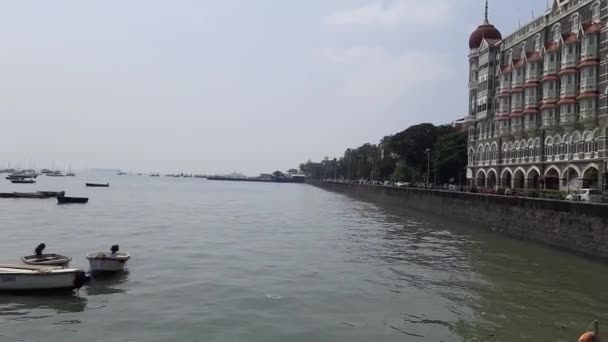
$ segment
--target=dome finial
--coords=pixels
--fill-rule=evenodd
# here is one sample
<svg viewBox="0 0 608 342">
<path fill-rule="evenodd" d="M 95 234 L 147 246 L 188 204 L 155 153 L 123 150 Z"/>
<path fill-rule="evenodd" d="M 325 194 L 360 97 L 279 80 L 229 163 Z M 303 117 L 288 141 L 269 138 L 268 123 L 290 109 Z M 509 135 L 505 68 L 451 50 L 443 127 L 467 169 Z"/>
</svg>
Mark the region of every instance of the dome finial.
<svg viewBox="0 0 608 342">
<path fill-rule="evenodd" d="M 488 10 L 489 12 L 488 0 L 485 1 L 485 6 L 484 21 L 485 23 L 489 23 L 489 19 Z"/>
</svg>

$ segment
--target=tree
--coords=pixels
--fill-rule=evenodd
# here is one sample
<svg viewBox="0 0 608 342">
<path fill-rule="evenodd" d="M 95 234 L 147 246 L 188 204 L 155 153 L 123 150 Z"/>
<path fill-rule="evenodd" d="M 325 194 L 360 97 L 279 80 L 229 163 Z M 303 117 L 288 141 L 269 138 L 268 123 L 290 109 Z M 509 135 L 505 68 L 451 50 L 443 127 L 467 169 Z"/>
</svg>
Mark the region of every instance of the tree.
<svg viewBox="0 0 608 342">
<path fill-rule="evenodd" d="M 458 179 L 460 175 L 464 170 L 467 164 L 467 138 L 466 134 L 459 132 L 452 132 L 439 137 L 433 148 L 433 167 L 437 174 L 437 178 L 438 182 L 445 183 L 449 182 L 450 178 Z"/>
</svg>

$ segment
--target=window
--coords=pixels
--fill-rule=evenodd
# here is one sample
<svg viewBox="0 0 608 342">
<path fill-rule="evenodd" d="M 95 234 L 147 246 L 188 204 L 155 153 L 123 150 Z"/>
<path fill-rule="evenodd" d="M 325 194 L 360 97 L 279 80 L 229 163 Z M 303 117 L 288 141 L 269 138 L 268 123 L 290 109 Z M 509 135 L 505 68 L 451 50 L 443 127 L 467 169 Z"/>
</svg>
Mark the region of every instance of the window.
<svg viewBox="0 0 608 342">
<path fill-rule="evenodd" d="M 553 90 L 554 88 L 554 82 L 550 82 L 548 83 L 549 85 L 549 90 Z"/>
<path fill-rule="evenodd" d="M 559 24 L 555 24 L 557 25 L 554 25 L 552 30 L 553 34 L 553 41 L 558 43 L 561 37 L 561 28 Z"/>
<path fill-rule="evenodd" d="M 592 21 L 595 22 L 600 22 L 600 1 L 596 1 L 592 6 L 591 8 L 592 14 Z"/>
<path fill-rule="evenodd" d="M 570 19 L 571 28 L 571 32 L 577 32 L 577 31 L 579 27 L 579 14 L 577 13 L 575 14 L 573 14 Z"/>
<path fill-rule="evenodd" d="M 534 51 L 536 52 L 540 52 L 541 48 L 541 37 L 539 33 L 535 38 L 534 43 Z"/>
<path fill-rule="evenodd" d="M 571 55 L 573 54 L 573 47 L 574 46 L 570 45 L 568 47 L 568 54 Z"/>
<path fill-rule="evenodd" d="M 525 42 L 521 44 L 521 52 L 520 57 L 523 58 L 526 56 L 526 44 Z"/>
<path fill-rule="evenodd" d="M 554 62 L 555 60 L 555 54 L 551 53 L 550 54 L 550 62 Z"/>
<path fill-rule="evenodd" d="M 594 46 L 595 44 L 595 36 L 592 35 L 587 38 L 587 45 L 590 46 Z"/>
<path fill-rule="evenodd" d="M 567 80 L 567 84 L 569 85 L 573 83 L 573 78 L 571 74 L 569 74 Z"/>
<path fill-rule="evenodd" d="M 595 76 L 595 70 L 592 66 L 591 68 L 588 68 L 587 77 L 591 77 L 590 78 Z"/>
</svg>

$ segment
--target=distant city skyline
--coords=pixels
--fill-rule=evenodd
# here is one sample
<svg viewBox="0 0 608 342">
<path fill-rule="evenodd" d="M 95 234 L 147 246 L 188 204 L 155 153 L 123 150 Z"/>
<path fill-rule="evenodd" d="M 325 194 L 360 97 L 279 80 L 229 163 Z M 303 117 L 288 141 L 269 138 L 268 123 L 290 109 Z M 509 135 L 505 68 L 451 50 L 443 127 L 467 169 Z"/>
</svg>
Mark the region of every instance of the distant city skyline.
<svg viewBox="0 0 608 342">
<path fill-rule="evenodd" d="M 0 138 L 0 161 L 28 168 L 30 158 L 37 168 L 51 167 L 53 161 L 63 169 L 113 168 L 145 172 L 190 172 L 216 174 L 236 171 L 249 175 L 297 167 L 300 162 L 338 156 L 347 148 L 380 141 L 383 135 L 395 133 L 419 122 L 448 123 L 467 114 L 467 75 L 466 42 L 471 31 L 483 21 L 483 0 L 351 0 L 313 0 L 305 2 L 243 1 L 86 1 L 59 0 L 51 2 L 0 2 L 0 41 L 4 42 L 1 56 L 0 105 L 3 128 Z M 546 7 L 546 0 L 494 1 L 490 1 L 490 13 L 494 24 L 504 33 L 516 29 L 515 17 L 527 22 L 532 12 L 541 13 Z"/>
</svg>

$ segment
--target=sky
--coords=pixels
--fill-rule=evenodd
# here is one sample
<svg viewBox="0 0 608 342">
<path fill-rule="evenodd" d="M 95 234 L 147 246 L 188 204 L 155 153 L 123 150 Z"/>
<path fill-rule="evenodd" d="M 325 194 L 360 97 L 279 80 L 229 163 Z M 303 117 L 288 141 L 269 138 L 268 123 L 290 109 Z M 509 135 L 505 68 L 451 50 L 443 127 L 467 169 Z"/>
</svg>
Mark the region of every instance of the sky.
<svg viewBox="0 0 608 342">
<path fill-rule="evenodd" d="M 483 21 L 483 0 L 137 0 L 56 0 L 52 1 L 0 0 L 0 166 L 49 167 L 54 163 L 57 168 L 114 168 L 142 172 L 186 172 L 216 174 L 236 171 L 251 175 L 296 167 L 303 161 L 341 156 L 346 148 L 377 142 L 383 137 L 421 122 L 448 123 L 466 115 L 468 35 Z M 490 21 L 506 35 L 546 9 L 546 0 L 490 0 Z"/>
</svg>

